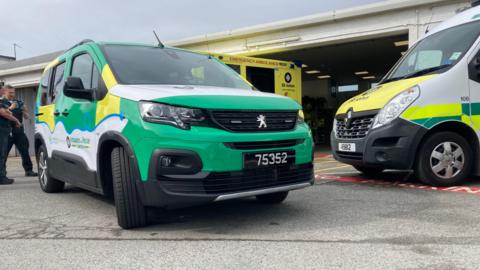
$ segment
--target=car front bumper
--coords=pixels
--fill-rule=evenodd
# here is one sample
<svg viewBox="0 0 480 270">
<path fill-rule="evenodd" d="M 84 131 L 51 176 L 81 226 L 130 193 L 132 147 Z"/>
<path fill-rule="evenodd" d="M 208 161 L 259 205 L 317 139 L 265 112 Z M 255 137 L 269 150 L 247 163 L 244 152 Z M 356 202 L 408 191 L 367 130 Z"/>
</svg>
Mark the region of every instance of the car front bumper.
<svg viewBox="0 0 480 270">
<path fill-rule="evenodd" d="M 163 128 L 162 133 L 156 138 L 144 138 L 135 144 L 134 149 L 140 174 L 138 182 L 139 188 L 144 205 L 167 208 L 175 208 L 210 202 L 277 192 L 299 189 L 313 184 L 313 141 L 308 127 L 302 125 L 291 131 L 285 132 L 253 133 L 232 133 L 204 127 L 192 128 L 188 136 L 168 136 L 167 128 Z M 262 153 L 295 150 L 295 163 L 273 167 L 250 169 L 244 169 L 244 154 L 256 152 Z M 177 156 L 186 161 L 182 164 L 190 164 L 186 169 L 174 170 L 166 170 L 161 165 L 161 158 L 169 155 Z M 282 145 L 287 141 L 295 141 L 290 145 Z"/>
<path fill-rule="evenodd" d="M 417 149 L 421 140 L 426 133 L 427 129 L 403 119 L 400 118 L 393 121 L 388 125 L 375 129 L 369 131 L 366 137 L 359 139 L 340 139 L 336 137 L 335 132 L 331 132 L 331 147 L 335 159 L 341 162 L 352 165 L 370 167 L 388 169 L 392 169 L 407 170 L 412 168 L 414 163 Z M 355 152 L 350 152 L 341 151 L 339 148 L 339 143 L 355 143 Z"/>
</svg>

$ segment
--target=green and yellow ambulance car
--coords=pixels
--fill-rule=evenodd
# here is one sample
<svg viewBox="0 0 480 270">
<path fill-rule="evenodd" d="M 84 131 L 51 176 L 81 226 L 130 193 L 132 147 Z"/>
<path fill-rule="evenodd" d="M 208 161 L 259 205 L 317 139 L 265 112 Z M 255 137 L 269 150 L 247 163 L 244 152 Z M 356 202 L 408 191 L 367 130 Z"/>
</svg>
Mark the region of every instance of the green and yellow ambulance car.
<svg viewBox="0 0 480 270">
<path fill-rule="evenodd" d="M 475 7 L 461 13 L 441 24 L 416 43 L 410 49 L 376 87 L 345 102 L 337 111 L 333 130 L 331 136 L 331 146 L 336 160 L 353 165 L 360 171 L 369 174 L 378 173 L 386 169 L 414 170 L 419 179 L 427 184 L 445 186 L 458 184 L 471 174 L 480 175 L 480 151 L 479 147 L 480 117 L 480 7 Z"/>
<path fill-rule="evenodd" d="M 37 100 L 35 145 L 41 188 L 47 193 L 63 191 L 65 182 L 100 194 L 113 195 L 119 224 L 123 229 L 146 225 L 146 206 L 172 208 L 251 196 L 268 203 L 280 203 L 286 198 L 289 191 L 307 187 L 313 183 L 313 145 L 310 129 L 303 121 L 300 104 L 288 97 L 257 91 L 237 73 L 214 57 L 175 48 L 137 44 L 104 43 L 84 41 L 71 48 L 46 67 L 39 88 Z"/>
</svg>

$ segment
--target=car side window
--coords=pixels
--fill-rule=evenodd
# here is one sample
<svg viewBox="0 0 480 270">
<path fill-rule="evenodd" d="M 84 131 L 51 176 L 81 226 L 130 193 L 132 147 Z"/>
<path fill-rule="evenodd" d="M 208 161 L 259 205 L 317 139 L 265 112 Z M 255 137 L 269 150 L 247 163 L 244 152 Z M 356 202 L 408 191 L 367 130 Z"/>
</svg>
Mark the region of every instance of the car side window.
<svg viewBox="0 0 480 270">
<path fill-rule="evenodd" d="M 79 77 L 82 81 L 83 85 L 85 89 L 98 89 L 99 74 L 98 70 L 91 57 L 86 53 L 74 57 L 72 67 L 71 76 L 75 77 Z"/>
<path fill-rule="evenodd" d="M 58 95 L 63 89 L 65 81 L 64 80 L 64 74 L 65 62 L 62 62 L 45 73 L 46 74 L 42 77 L 41 86 L 41 106 L 45 106 L 54 103 Z"/>
<path fill-rule="evenodd" d="M 51 69 L 48 69 L 42 76 L 40 86 L 40 94 L 41 96 L 40 101 L 40 105 L 43 106 L 48 105 L 49 103 L 49 93 L 50 85 Z"/>
</svg>

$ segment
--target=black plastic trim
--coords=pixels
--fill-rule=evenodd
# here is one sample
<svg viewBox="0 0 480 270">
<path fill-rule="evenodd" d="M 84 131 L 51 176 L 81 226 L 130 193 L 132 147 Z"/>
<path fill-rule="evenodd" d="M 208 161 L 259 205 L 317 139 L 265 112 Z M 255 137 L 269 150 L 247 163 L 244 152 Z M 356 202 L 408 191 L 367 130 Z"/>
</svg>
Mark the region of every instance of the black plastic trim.
<svg viewBox="0 0 480 270">
<path fill-rule="evenodd" d="M 200 172 L 203 167 L 203 164 L 198 154 L 193 151 L 188 150 L 172 149 L 156 149 L 152 154 L 149 165 L 149 179 L 156 179 L 160 176 L 167 176 L 176 175 L 183 176 L 194 175 Z M 171 168 L 173 169 L 162 168 L 158 168 L 158 158 L 163 155 L 167 155 L 181 157 L 189 157 L 193 159 L 194 163 L 191 169 L 179 169 Z"/>
</svg>

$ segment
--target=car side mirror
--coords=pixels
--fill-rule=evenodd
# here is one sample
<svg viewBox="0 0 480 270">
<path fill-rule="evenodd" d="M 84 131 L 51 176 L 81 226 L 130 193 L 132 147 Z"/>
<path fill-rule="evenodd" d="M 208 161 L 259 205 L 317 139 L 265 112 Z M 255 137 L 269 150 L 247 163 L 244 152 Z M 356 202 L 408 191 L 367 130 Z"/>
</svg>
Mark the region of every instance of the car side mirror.
<svg viewBox="0 0 480 270">
<path fill-rule="evenodd" d="M 70 76 L 72 77 L 68 77 L 65 83 L 64 89 L 63 91 L 64 95 L 72 98 L 83 99 L 92 101 L 94 98 L 94 90 L 92 89 L 85 89 L 82 80 L 80 79 L 82 78 Z"/>
<path fill-rule="evenodd" d="M 473 65 L 477 72 L 477 76 L 478 74 L 480 77 L 480 55 L 478 55 L 473 61 Z"/>
</svg>

